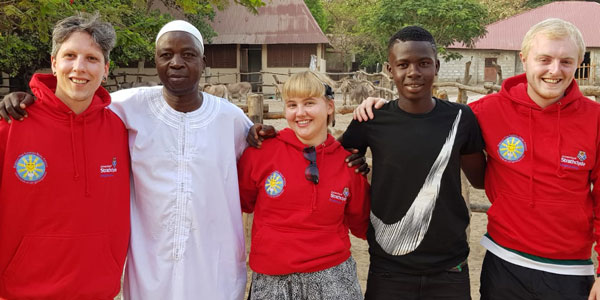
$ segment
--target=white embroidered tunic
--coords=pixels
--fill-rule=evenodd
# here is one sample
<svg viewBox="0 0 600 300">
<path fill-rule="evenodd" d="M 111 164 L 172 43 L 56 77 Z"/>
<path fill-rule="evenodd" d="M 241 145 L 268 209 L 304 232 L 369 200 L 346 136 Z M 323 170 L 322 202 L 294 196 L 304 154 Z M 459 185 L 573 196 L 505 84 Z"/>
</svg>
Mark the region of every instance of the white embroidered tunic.
<svg viewBox="0 0 600 300">
<path fill-rule="evenodd" d="M 252 123 L 239 108 L 222 99 L 203 93 L 204 101 L 200 108 L 192 112 L 182 113 L 171 108 L 162 97 L 162 87 L 123 90 L 112 94 L 112 110 L 121 117 L 129 132 L 129 145 L 132 167 L 131 224 L 131 239 L 125 274 L 124 297 L 131 300 L 187 300 L 192 299 L 239 300 L 243 298 L 246 281 L 245 251 L 241 217 L 236 163 L 246 146 L 245 138 Z"/>
</svg>

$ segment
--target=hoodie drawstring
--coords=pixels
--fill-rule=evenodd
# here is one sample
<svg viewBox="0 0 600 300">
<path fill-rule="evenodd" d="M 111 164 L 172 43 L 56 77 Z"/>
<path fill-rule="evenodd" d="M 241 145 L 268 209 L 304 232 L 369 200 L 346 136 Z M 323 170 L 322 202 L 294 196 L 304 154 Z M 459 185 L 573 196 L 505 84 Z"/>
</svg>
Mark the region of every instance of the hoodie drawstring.
<svg viewBox="0 0 600 300">
<path fill-rule="evenodd" d="M 557 171 L 557 176 L 559 177 L 563 177 L 565 176 L 563 171 L 561 167 L 561 133 L 560 129 L 561 129 L 560 123 L 561 117 L 561 111 L 562 103 L 559 101 L 557 104 L 558 109 L 557 110 L 557 143 L 556 148 L 558 152 Z"/>
<path fill-rule="evenodd" d="M 74 173 L 74 180 L 78 180 L 80 175 L 78 171 L 77 160 L 78 162 L 77 155 L 75 139 L 74 120 L 74 115 L 72 112 L 69 114 L 71 137 L 72 154 Z M 83 157 L 84 163 L 83 165 L 85 194 L 86 196 L 90 195 L 89 189 L 87 169 L 87 157 L 84 146 Z M 82 133 L 83 137 L 81 138 L 85 139 L 86 118 L 83 115 L 83 129 Z M 82 142 L 85 145 L 85 141 Z"/>
<path fill-rule="evenodd" d="M 529 131 L 529 150 L 531 154 L 530 156 L 531 158 L 530 170 L 529 179 L 529 185 L 530 203 L 530 207 L 533 208 L 535 207 L 535 198 L 533 192 L 533 178 L 535 161 L 534 156 L 533 130 L 532 121 L 533 123 L 533 116 L 532 114 L 533 110 L 530 106 L 529 111 L 528 121 Z"/>
<path fill-rule="evenodd" d="M 86 129 L 87 123 L 85 115 L 84 114 L 83 118 L 82 141 L 84 146 L 83 152 L 84 166 L 85 195 L 88 196 L 90 195 L 89 188 L 88 178 L 87 165 L 87 157 L 85 149 L 86 142 L 85 141 L 86 133 Z"/>
<path fill-rule="evenodd" d="M 74 179 L 78 180 L 79 176 L 77 165 L 77 157 L 75 143 L 74 131 L 74 127 L 73 122 L 74 122 L 73 118 L 73 113 L 69 111 L 69 114 L 71 137 L 72 154 L 74 173 Z"/>
</svg>

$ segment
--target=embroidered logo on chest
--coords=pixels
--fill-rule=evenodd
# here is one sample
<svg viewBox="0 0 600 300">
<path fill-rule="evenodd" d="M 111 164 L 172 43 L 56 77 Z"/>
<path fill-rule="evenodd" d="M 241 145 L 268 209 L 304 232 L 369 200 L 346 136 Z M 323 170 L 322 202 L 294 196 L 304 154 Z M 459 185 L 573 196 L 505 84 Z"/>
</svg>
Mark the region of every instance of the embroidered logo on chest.
<svg viewBox="0 0 600 300">
<path fill-rule="evenodd" d="M 562 155 L 561 158 L 560 163 L 562 167 L 564 167 L 578 170 L 581 168 L 586 166 L 586 164 L 585 160 L 587 159 L 587 155 L 585 151 L 579 151 L 576 157 L 567 155 Z"/>
<path fill-rule="evenodd" d="M 343 189 L 343 192 L 341 193 L 335 191 L 331 191 L 329 201 L 340 204 L 345 204 L 349 195 L 350 195 L 348 186 Z"/>
<path fill-rule="evenodd" d="M 113 157 L 111 164 L 101 165 L 100 166 L 100 177 L 110 177 L 114 176 L 115 173 L 117 173 L 117 161 L 116 157 Z"/>
<path fill-rule="evenodd" d="M 20 155 L 15 162 L 14 166 L 15 170 L 15 175 L 23 182 L 30 184 L 35 184 L 39 182 L 44 178 L 46 174 L 47 164 L 44 158 L 38 153 L 31 152 L 27 152 Z"/>
<path fill-rule="evenodd" d="M 513 163 L 520 161 L 523 157 L 525 153 L 526 149 L 526 145 L 524 141 L 520 136 L 514 135 L 509 135 L 504 138 L 501 141 L 498 145 L 498 153 L 501 158 L 505 161 Z"/>
<path fill-rule="evenodd" d="M 280 195 L 282 192 L 285 186 L 285 180 L 283 176 L 277 171 L 274 171 L 269 175 L 265 181 L 265 191 L 268 195 L 272 197 L 276 197 Z"/>
</svg>

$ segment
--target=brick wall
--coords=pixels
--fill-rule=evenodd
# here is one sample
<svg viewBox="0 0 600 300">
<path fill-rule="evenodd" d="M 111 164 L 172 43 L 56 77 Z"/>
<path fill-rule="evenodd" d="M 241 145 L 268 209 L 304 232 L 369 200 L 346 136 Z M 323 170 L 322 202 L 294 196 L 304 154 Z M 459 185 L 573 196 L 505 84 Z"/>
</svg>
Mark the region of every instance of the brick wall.
<svg viewBox="0 0 600 300">
<path fill-rule="evenodd" d="M 442 58 L 440 70 L 438 76 L 440 81 L 449 81 L 454 82 L 463 78 L 465 69 L 465 62 L 472 61 L 470 68 L 470 74 L 472 78 L 469 84 L 474 85 L 484 83 L 484 78 L 485 58 L 495 58 L 497 62 L 502 68 L 503 78 L 507 78 L 516 74 L 522 73 L 522 67 L 518 57 L 518 51 L 490 50 L 451 49 L 449 51 L 460 53 L 463 57 L 457 60 L 453 60 L 446 62 Z"/>
</svg>

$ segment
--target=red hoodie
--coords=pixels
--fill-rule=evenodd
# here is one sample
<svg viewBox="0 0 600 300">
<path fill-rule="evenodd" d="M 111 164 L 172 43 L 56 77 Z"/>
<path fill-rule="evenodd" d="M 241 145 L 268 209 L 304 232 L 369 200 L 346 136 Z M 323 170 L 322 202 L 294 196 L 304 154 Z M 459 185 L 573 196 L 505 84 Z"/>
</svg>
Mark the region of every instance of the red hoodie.
<svg viewBox="0 0 600 300">
<path fill-rule="evenodd" d="M 23 299 L 43 299 L 112 300 L 118 294 L 129 238 L 129 161 L 126 130 L 120 119 L 106 107 L 110 104 L 110 96 L 102 87 L 97 90 L 91 104 L 83 113 L 76 115 L 54 95 L 57 80 L 50 74 L 35 74 L 30 83 L 33 92 L 39 99 L 28 110 L 29 117 L 24 122 L 0 123 L 0 160 L 2 168 L 0 175 L 0 297 L 12 300 Z"/>
<path fill-rule="evenodd" d="M 499 93 L 490 95 L 470 104 L 479 122 L 486 145 L 488 160 L 485 178 L 485 191 L 492 204 L 488 214 L 488 233 L 495 242 L 501 246 L 544 258 L 567 260 L 584 260 L 590 258 L 590 250 L 594 241 L 599 241 L 600 219 L 600 187 L 597 183 L 600 170 L 600 158 L 598 151 L 600 144 L 600 105 L 583 96 L 575 81 L 567 88 L 564 98 L 543 109 L 533 102 L 527 94 L 527 82 L 525 74 L 506 79 Z"/>
<path fill-rule="evenodd" d="M 361 175 L 354 173 L 354 169 L 348 168 L 344 161 L 349 154 L 330 134 L 324 143 L 316 147 L 319 182 L 315 184 L 305 178 L 305 170 L 310 162 L 302 156 L 305 146 L 298 139 L 290 128 L 281 131 L 277 137 L 263 142 L 262 149 L 248 147 L 238 162 L 238 170 L 241 202 L 244 212 L 254 212 L 251 249 L 249 257 L 252 270 L 261 274 L 274 275 L 320 271 L 337 265 L 350 258 L 350 244 L 348 229 L 357 237 L 365 239 L 369 218 L 369 186 L 365 178 Z"/>
</svg>

